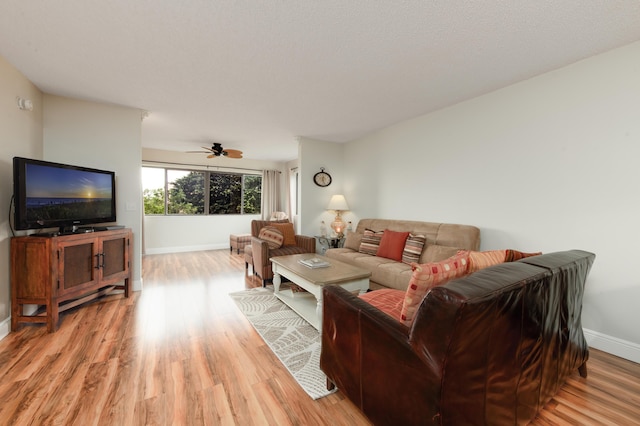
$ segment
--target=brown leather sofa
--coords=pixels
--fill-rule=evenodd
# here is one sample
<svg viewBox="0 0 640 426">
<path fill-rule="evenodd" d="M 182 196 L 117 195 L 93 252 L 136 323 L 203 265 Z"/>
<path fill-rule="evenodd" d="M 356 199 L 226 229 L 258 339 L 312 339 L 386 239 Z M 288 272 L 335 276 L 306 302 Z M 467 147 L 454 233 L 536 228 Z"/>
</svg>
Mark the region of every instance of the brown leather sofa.
<svg viewBox="0 0 640 426">
<path fill-rule="evenodd" d="M 339 287 L 324 286 L 321 367 L 328 377 L 328 384 L 335 384 L 375 425 L 478 425 L 485 424 L 506 425 L 527 424 L 575 370 L 585 377 L 588 351 L 581 324 L 582 299 L 585 281 L 595 258 L 595 254 L 574 250 L 525 258 L 519 261 L 492 266 L 430 290 L 424 297 L 411 329 Z"/>
<path fill-rule="evenodd" d="M 245 268 L 248 269 L 249 258 L 251 261 L 254 274 L 257 274 L 262 280 L 263 287 L 266 287 L 268 281 L 272 280 L 273 276 L 271 257 L 305 253 L 315 253 L 316 249 L 316 242 L 314 237 L 295 235 L 296 245 L 285 245 L 276 249 L 270 249 L 267 242 L 258 238 L 261 229 L 264 227 L 274 223 L 289 223 L 288 220 L 265 221 L 263 220 L 253 220 L 251 223 L 251 247 L 247 246 L 245 249 Z"/>
</svg>

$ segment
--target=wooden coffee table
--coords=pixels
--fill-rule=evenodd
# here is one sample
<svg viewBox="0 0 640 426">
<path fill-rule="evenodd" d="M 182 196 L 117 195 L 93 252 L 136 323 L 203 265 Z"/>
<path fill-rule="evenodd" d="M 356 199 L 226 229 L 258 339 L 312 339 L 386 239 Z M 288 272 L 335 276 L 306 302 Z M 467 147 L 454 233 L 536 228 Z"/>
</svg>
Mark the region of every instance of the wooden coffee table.
<svg viewBox="0 0 640 426">
<path fill-rule="evenodd" d="M 349 291 L 357 291 L 361 294 L 366 292 L 369 288 L 369 278 L 371 273 L 365 269 L 361 268 L 333 259 L 313 253 L 302 254 L 274 257 L 270 259 L 272 263 L 274 292 L 275 296 L 291 308 L 315 328 L 320 330 L 322 321 L 322 288 L 326 285 L 338 285 Z M 320 268 L 310 268 L 299 263 L 301 259 L 318 258 L 328 262 L 331 266 Z M 280 291 L 281 277 L 285 277 L 308 292 L 294 292 L 290 290 Z"/>
</svg>

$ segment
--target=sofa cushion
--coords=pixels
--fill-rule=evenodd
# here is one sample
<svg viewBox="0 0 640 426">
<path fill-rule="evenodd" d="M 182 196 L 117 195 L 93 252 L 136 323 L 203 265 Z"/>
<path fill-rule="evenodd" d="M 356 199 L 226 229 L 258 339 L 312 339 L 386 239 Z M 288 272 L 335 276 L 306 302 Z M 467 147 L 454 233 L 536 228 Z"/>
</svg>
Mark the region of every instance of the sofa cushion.
<svg viewBox="0 0 640 426">
<path fill-rule="evenodd" d="M 258 236 L 259 239 L 266 241 L 270 249 L 275 249 L 279 248 L 283 245 L 284 237 L 281 231 L 274 227 L 270 226 L 266 226 L 261 229 Z"/>
<path fill-rule="evenodd" d="M 355 264 L 355 259 L 358 257 L 371 257 L 368 255 L 366 255 L 354 250 L 345 248 L 333 248 L 329 249 L 325 252 L 325 256 L 336 259 L 344 261 L 351 264 Z"/>
<path fill-rule="evenodd" d="M 402 261 L 402 256 L 406 241 L 409 235 L 409 232 L 399 232 L 386 229 L 381 238 L 379 247 L 376 253 L 376 256 L 387 258 L 398 261 Z"/>
<path fill-rule="evenodd" d="M 275 227 L 283 233 L 284 239 L 283 245 L 285 246 L 292 245 L 296 245 L 295 234 L 293 223 L 273 223 L 268 226 Z"/>
<path fill-rule="evenodd" d="M 358 296 L 363 300 L 392 317 L 396 320 L 399 321 L 405 295 L 404 291 L 393 289 L 381 289 L 379 290 L 371 291 Z"/>
<path fill-rule="evenodd" d="M 346 248 L 336 248 L 327 250 L 325 254 L 328 257 L 340 260 L 353 265 L 364 268 L 371 271 L 370 286 L 372 290 L 383 288 L 391 288 L 400 290 L 404 292 L 408 287 L 412 274 L 411 265 L 393 260 L 365 254 Z"/>
<path fill-rule="evenodd" d="M 415 317 L 415 314 L 424 297 L 431 288 L 445 284 L 452 279 L 460 277 L 467 274 L 469 257 L 469 251 L 461 250 L 455 255 L 442 261 L 424 264 L 413 264 L 413 274 L 406 292 L 401 314 L 401 321 L 406 325 L 410 327 Z"/>
<path fill-rule="evenodd" d="M 410 233 L 407 239 L 403 250 L 402 257 L 402 262 L 409 264 L 418 262 L 426 241 L 426 235 L 415 235 Z"/>
<path fill-rule="evenodd" d="M 349 232 L 346 236 L 344 245 L 343 246 L 344 248 L 348 248 L 357 251 L 359 251 L 360 245 L 362 240 L 363 234 L 354 232 Z"/>
<path fill-rule="evenodd" d="M 376 269 L 375 273 L 376 281 L 374 282 L 384 283 L 385 286 L 393 289 L 397 289 L 402 291 L 406 291 L 413 273 L 411 265 L 405 264 L 406 263 L 392 261 L 387 263 L 380 264 Z M 370 286 L 370 288 L 375 288 L 375 286 Z M 372 271 L 372 278 L 374 275 Z"/>
<path fill-rule="evenodd" d="M 378 232 L 368 229 L 366 229 L 363 234 L 363 236 L 359 248 L 359 252 L 375 256 L 378 250 L 380 243 L 380 241 L 383 235 L 383 231 Z"/>
<path fill-rule="evenodd" d="M 424 263 L 438 262 L 446 259 L 457 254 L 461 247 L 446 246 L 430 244 L 427 240 L 426 246 L 423 251 L 420 257 L 420 261 L 417 263 L 426 264 Z"/>
</svg>

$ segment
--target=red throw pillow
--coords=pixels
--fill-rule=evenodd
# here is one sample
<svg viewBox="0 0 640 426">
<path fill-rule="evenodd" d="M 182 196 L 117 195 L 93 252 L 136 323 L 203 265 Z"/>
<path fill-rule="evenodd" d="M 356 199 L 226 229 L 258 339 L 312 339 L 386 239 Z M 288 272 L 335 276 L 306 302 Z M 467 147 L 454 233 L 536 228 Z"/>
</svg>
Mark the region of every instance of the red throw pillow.
<svg viewBox="0 0 640 426">
<path fill-rule="evenodd" d="M 542 253 L 540 252 L 530 253 L 526 253 L 510 249 L 505 250 L 493 250 L 480 252 L 476 251 L 471 251 L 469 257 L 469 272 L 474 272 L 495 265 L 506 262 L 510 262 L 522 259 L 527 257 L 539 255 Z"/>
<path fill-rule="evenodd" d="M 387 229 L 384 232 L 380 242 L 380 245 L 375 256 L 387 258 L 398 261 L 402 261 L 402 256 L 406 241 L 409 235 L 409 232 L 402 232 L 392 231 Z"/>
<path fill-rule="evenodd" d="M 511 249 L 507 249 L 509 250 L 506 250 L 505 261 L 507 262 L 516 261 L 524 258 L 541 255 L 543 253 L 541 252 L 536 252 L 530 253 L 522 252 L 515 250 Z"/>
<path fill-rule="evenodd" d="M 476 251 L 470 251 L 469 256 L 469 272 L 475 272 L 485 268 L 505 262 L 506 250 L 491 250 L 482 252 Z"/>
</svg>

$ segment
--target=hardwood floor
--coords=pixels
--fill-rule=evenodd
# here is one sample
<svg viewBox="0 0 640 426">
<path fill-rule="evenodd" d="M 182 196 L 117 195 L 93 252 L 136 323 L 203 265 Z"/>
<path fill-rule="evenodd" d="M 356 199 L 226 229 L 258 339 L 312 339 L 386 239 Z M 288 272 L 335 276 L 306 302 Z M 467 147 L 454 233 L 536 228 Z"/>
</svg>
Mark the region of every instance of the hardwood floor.
<svg viewBox="0 0 640 426">
<path fill-rule="evenodd" d="M 87 425 L 241 425 L 263 424 L 292 425 L 366 425 L 368 420 L 339 392 L 313 402 L 300 388 L 229 298 L 227 293 L 261 285 L 260 281 L 244 274 L 244 256 L 219 250 L 145 256 L 143 263 L 144 290 L 127 299 L 118 294 L 62 314 L 58 332 L 49 335 L 43 325 L 26 325 L 0 341 L 0 425 L 62 424 Z M 592 349 L 588 379 L 582 379 L 576 372 L 533 423 L 537 425 L 640 424 L 640 365 Z"/>
</svg>

